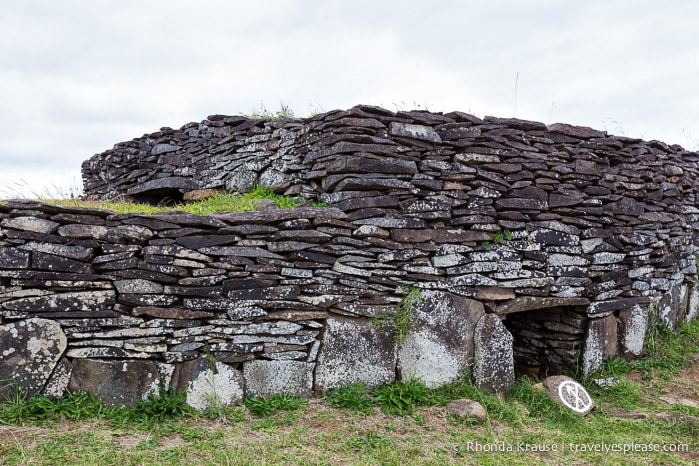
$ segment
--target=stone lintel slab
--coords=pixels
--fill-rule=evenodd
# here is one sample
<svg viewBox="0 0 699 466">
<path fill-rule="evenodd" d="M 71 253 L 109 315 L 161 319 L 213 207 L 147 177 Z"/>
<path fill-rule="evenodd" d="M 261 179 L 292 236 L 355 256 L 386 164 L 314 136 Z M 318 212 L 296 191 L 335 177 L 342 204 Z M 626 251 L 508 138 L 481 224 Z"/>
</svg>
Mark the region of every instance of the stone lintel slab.
<svg viewBox="0 0 699 466">
<path fill-rule="evenodd" d="M 549 308 L 567 306 L 586 306 L 590 304 L 590 300 L 586 298 L 580 297 L 565 298 L 561 297 L 539 297 L 528 296 L 524 297 L 518 297 L 499 304 L 494 308 L 497 315 L 504 315 L 532 310 Z"/>
<path fill-rule="evenodd" d="M 591 303 L 587 310 L 588 316 L 595 317 L 605 313 L 632 307 L 636 305 L 648 304 L 652 301 L 647 297 L 634 297 L 630 298 L 624 298 L 601 301 L 598 301 Z"/>
</svg>

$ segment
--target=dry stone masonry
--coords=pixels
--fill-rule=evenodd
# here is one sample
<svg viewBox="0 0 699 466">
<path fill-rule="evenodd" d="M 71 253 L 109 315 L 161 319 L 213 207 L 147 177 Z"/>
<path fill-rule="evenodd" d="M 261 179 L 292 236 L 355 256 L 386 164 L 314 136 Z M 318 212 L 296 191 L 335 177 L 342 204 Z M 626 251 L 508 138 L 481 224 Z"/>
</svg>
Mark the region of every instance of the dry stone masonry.
<svg viewBox="0 0 699 466">
<path fill-rule="evenodd" d="M 89 390 L 114 404 L 129 404 L 164 385 L 187 392 L 188 403 L 197 407 L 240 401 L 244 396 L 288 393 L 305 396 L 358 381 L 370 386 L 418 377 L 433 387 L 473 372 L 477 384 L 490 391 L 508 392 L 516 374 L 553 375 L 577 363 L 589 375 L 609 356 L 639 357 L 651 315 L 672 326 L 696 316 L 699 309 L 696 260 L 699 211 L 696 206 L 699 154 L 659 142 L 614 136 L 589 128 L 489 117 L 482 119 L 465 113 L 393 112 L 367 105 L 301 119 L 264 120 L 219 115 L 175 129 L 167 128 L 115 146 L 83 163 L 85 194 L 94 199 L 125 198 L 158 203 L 195 199 L 220 191 L 248 192 L 258 185 L 304 200 L 303 207 L 199 216 L 175 211 L 156 215 L 119 214 L 95 209 L 62 207 L 29 201 L 5 201 L 0 207 L 0 380 L 12 380 L 28 391 L 59 395 L 66 390 Z M 412 305 L 406 339 L 396 342 L 399 307 L 410 286 L 419 289 L 422 297 Z"/>
</svg>

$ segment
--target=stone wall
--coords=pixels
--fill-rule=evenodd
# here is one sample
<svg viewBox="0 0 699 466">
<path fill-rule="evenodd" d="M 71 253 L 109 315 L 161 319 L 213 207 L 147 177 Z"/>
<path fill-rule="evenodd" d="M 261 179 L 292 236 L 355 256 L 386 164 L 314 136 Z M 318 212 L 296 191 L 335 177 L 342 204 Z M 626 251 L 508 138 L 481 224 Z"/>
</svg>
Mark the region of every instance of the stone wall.
<svg viewBox="0 0 699 466">
<path fill-rule="evenodd" d="M 671 326 L 697 315 L 696 254 L 698 155 L 667 144 L 613 136 L 588 128 L 488 117 L 482 120 L 464 113 L 394 112 L 363 106 L 301 120 L 255 120 L 217 115 L 174 131 L 168 128 L 116 146 L 82 164 L 86 195 L 96 198 L 129 197 L 156 202 L 195 198 L 217 189 L 245 192 L 257 184 L 331 206 L 198 216 L 175 212 L 144 217 L 10 200 L 0 207 L 0 312 L 3 354 L 22 347 L 0 365 L 0 377 L 19 380 L 32 391 L 91 390 L 114 402 L 130 402 L 162 383 L 188 390 L 189 403 L 199 407 L 211 402 L 213 385 L 222 401 L 233 402 L 244 396 L 284 392 L 304 395 L 357 381 L 372 385 L 419 376 L 431 386 L 455 379 L 472 368 L 478 384 L 491 391 L 508 391 L 516 371 L 539 375 L 558 372 L 580 358 L 582 373 L 591 374 L 609 355 L 639 356 L 650 310 Z M 418 287 L 424 297 L 411 309 L 412 323 L 406 339 L 396 345 L 392 322 L 408 286 Z M 53 365 L 30 378 L 18 368 L 39 354 Z M 30 341 L 30 326 L 53 336 L 39 350 Z"/>
</svg>

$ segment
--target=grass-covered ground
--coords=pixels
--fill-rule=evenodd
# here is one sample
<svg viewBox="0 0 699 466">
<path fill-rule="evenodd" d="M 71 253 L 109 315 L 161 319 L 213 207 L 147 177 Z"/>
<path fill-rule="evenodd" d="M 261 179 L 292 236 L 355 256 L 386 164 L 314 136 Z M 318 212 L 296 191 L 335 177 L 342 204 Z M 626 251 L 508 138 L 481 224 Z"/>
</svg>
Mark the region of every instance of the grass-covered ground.
<svg viewBox="0 0 699 466">
<path fill-rule="evenodd" d="M 668 404 L 660 399 L 668 395 L 699 401 L 699 319 L 673 333 L 656 324 L 649 331 L 647 356 L 632 365 L 617 359 L 608 362 L 601 376 L 618 376 L 622 382 L 615 387 L 601 390 L 584 381 L 598 406 L 584 418 L 550 401 L 536 380 L 521 379 L 506 399 L 481 393 L 467 380 L 429 391 L 420 383 L 392 384 L 370 390 L 358 385 L 330 391 L 321 398 L 307 400 L 284 395 L 266 399 L 248 399 L 237 407 L 217 407 L 198 412 L 183 406 L 181 396 L 163 391 L 129 410 L 103 406 L 90 394 L 74 394 L 54 401 L 40 396 L 28 400 L 19 394 L 0 404 L 0 465 L 29 464 L 142 465 L 299 464 L 471 464 L 475 465 L 584 464 L 662 464 L 685 465 L 699 464 L 699 408 Z M 442 406 L 449 401 L 466 397 L 483 403 L 489 418 L 484 424 L 451 418 Z"/>
</svg>

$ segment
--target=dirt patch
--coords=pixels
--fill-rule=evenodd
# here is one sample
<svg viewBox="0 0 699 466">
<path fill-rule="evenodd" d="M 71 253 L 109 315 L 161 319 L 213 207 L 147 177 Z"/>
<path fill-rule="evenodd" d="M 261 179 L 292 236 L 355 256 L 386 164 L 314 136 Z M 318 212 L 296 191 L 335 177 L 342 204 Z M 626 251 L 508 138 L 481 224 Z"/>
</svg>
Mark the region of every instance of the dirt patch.
<svg viewBox="0 0 699 466">
<path fill-rule="evenodd" d="M 45 429 L 41 427 L 32 427 L 0 426 L 0 443 L 9 443 L 13 442 L 20 443 L 20 441 L 24 442 L 28 437 L 40 434 Z"/>
</svg>

